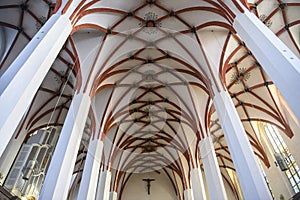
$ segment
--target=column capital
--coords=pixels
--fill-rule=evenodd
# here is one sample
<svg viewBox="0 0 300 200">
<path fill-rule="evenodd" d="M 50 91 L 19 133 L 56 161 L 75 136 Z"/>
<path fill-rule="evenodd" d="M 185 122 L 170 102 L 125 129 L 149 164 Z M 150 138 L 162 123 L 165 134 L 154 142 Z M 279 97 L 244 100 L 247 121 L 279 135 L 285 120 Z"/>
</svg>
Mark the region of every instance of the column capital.
<svg viewBox="0 0 300 200">
<path fill-rule="evenodd" d="M 118 193 L 114 191 L 111 191 L 110 194 L 110 200 L 117 200 L 118 198 Z"/>
<path fill-rule="evenodd" d="M 192 189 L 188 188 L 184 190 L 184 200 L 194 200 Z"/>
<path fill-rule="evenodd" d="M 212 150 L 214 150 L 213 141 L 212 143 L 212 139 L 209 135 L 208 137 L 203 138 L 205 139 L 200 140 L 199 144 L 199 148 L 201 153 L 201 155 L 206 155 L 210 153 L 211 153 Z M 208 156 L 206 156 L 202 157 L 200 158 L 202 159 L 206 159 L 204 158 Z"/>
</svg>

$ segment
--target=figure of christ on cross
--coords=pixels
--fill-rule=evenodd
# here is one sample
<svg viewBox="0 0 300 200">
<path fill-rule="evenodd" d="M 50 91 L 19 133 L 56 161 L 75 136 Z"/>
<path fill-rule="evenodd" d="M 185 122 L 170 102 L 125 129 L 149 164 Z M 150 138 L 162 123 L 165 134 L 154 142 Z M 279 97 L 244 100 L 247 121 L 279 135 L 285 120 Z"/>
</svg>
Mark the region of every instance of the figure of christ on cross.
<svg viewBox="0 0 300 200">
<path fill-rule="evenodd" d="M 148 195 L 150 195 L 150 188 L 151 184 L 149 184 L 153 181 L 155 181 L 155 179 L 154 179 L 146 178 L 148 179 L 143 179 L 143 181 L 147 182 L 147 187 Z"/>
</svg>

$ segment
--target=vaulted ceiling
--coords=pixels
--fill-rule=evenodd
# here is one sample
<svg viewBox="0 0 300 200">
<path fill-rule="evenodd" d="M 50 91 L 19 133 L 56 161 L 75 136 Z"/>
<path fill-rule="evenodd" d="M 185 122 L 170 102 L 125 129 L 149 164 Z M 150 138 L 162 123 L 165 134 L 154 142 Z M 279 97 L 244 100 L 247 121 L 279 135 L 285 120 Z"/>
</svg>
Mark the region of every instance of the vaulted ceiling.
<svg viewBox="0 0 300 200">
<path fill-rule="evenodd" d="M 226 87 L 231 96 L 256 155 L 268 166 L 269 162 L 253 125 L 257 121 L 269 122 L 277 126 L 289 136 L 293 135 L 278 105 L 276 90 L 272 82 L 245 44 L 236 33 L 232 26 L 234 16 L 221 1 L 208 0 L 198 1 L 194 0 L 184 1 L 164 0 L 148 1 L 126 0 L 114 1 L 83 1 L 71 17 L 73 30 L 36 95 L 18 131 L 25 131 L 28 136 L 36 130 L 50 125 L 58 127 L 62 126 L 76 88 L 85 88 L 86 79 L 92 88 L 91 96 L 95 99 L 86 128 L 85 141 L 91 136 L 104 138 L 106 149 L 103 162 L 119 172 L 114 173 L 114 187 L 121 189 L 132 172 L 164 171 L 174 184 L 176 177 L 181 177 L 183 187 L 189 188 L 188 169 L 201 166 L 201 162 L 198 147 L 199 141 L 208 135 L 212 135 L 218 160 L 223 176 L 236 192 L 226 169 L 234 169 L 227 145 L 211 100 L 212 92 L 211 83 L 216 81 L 220 87 Z M 60 1 L 34 0 L 11 0 L 0 2 L 0 59 L 0 76 L 4 73 L 12 62 L 40 28 L 59 7 Z M 242 2 L 256 15 L 299 57 L 300 51 L 300 26 L 299 11 L 300 3 L 296 1 L 266 0 Z M 82 169 L 86 151 L 86 145 L 82 145 L 74 171 L 78 173 Z M 104 96 L 108 97 L 106 105 L 100 98 Z M 88 73 L 91 68 L 93 73 Z"/>
</svg>

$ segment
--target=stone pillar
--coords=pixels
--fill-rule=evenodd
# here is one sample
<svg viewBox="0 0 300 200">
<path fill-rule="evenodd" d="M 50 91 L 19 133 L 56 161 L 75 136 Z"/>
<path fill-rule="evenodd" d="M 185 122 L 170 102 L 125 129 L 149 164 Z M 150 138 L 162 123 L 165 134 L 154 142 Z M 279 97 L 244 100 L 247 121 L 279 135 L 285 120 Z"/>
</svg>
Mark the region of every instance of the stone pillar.
<svg viewBox="0 0 300 200">
<path fill-rule="evenodd" d="M 206 137 L 200 141 L 199 145 L 201 157 L 203 164 L 205 175 L 209 193 L 210 199 L 226 200 L 227 196 L 224 185 L 218 162 L 216 156 L 215 151 L 211 137 Z"/>
<path fill-rule="evenodd" d="M 199 168 L 194 168 L 196 169 L 191 169 L 190 173 L 191 183 L 192 190 L 194 199 L 197 200 L 206 200 L 206 194 L 204 185 L 202 175 L 201 169 Z"/>
<path fill-rule="evenodd" d="M 184 200 L 194 200 L 193 193 L 192 189 L 185 189 L 184 192 Z"/>
<path fill-rule="evenodd" d="M 103 146 L 103 142 L 99 140 L 97 138 L 95 139 L 91 139 L 89 145 L 86 159 L 82 175 L 82 179 L 80 185 L 79 191 L 77 200 L 78 199 L 95 199 L 97 187 L 97 179 L 99 175 L 99 171 L 102 155 Z"/>
<path fill-rule="evenodd" d="M 71 181 L 73 169 L 76 161 L 77 153 L 79 149 L 80 144 L 89 110 L 91 101 L 89 95 L 84 93 L 80 93 L 75 95 L 73 99 L 67 115 L 57 144 L 45 179 L 39 200 L 49 200 L 66 199 L 67 197 L 69 185 Z"/>
<path fill-rule="evenodd" d="M 248 47 L 266 72 L 279 90 L 299 120 L 300 118 L 300 106 L 299 102 L 300 96 L 299 88 L 300 76 L 300 60 L 278 37 L 265 25 L 252 13 L 245 9 L 245 13 L 235 13 L 237 14 L 233 25 L 238 34 Z"/>
<path fill-rule="evenodd" d="M 109 200 L 110 192 L 111 176 L 111 172 L 108 170 L 103 170 L 105 171 L 101 171 L 100 177 L 98 182 L 98 186 L 96 200 Z"/>
<path fill-rule="evenodd" d="M 232 158 L 245 199 L 272 199 L 269 191 L 265 181 L 262 175 L 258 165 L 252 148 L 243 126 L 233 103 L 227 91 L 222 91 L 220 92 L 216 92 L 213 101 L 216 110 L 219 118 L 222 129 L 224 133 L 227 144 Z"/>
<path fill-rule="evenodd" d="M 13 135 L 15 130 L 34 97 L 37 91 L 62 47 L 67 39 L 72 29 L 72 26 L 68 16 L 57 14 L 56 14 L 51 17 L 33 38 L 3 75 L 0 80 L 0 108 L 1 112 L 0 121 L 0 156 L 2 155 L 6 147 Z"/>
<path fill-rule="evenodd" d="M 110 192 L 110 196 L 109 200 L 118 200 L 118 193 L 114 191 L 112 191 Z"/>
</svg>

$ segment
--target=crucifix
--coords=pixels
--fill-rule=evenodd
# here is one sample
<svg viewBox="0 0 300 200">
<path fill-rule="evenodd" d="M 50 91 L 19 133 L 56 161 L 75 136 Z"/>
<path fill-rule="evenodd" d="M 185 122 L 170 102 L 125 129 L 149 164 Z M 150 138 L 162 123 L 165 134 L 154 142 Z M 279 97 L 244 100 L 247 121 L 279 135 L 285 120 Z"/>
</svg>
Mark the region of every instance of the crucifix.
<svg viewBox="0 0 300 200">
<path fill-rule="evenodd" d="M 150 188 L 151 184 L 150 186 L 151 181 L 155 181 L 155 179 L 151 179 L 147 178 L 149 179 L 143 179 L 143 181 L 147 182 L 147 187 L 148 195 L 150 195 Z"/>
</svg>

